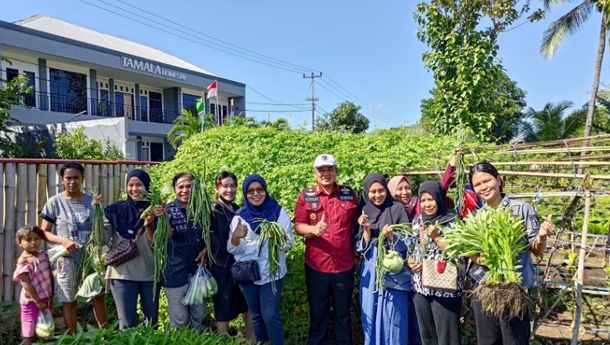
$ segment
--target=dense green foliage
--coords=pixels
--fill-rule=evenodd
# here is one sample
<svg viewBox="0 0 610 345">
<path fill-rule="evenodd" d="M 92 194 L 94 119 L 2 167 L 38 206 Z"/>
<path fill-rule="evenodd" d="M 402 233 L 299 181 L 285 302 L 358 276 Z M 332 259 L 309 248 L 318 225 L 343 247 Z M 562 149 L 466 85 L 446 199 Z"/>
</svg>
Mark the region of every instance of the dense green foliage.
<svg viewBox="0 0 610 345">
<path fill-rule="evenodd" d="M 414 16 L 419 26 L 417 37 L 431 49 L 423 54 L 424 65 L 433 73 L 435 86 L 431 91 L 431 97 L 422 101 L 422 122 L 442 134 L 453 134 L 459 125 L 467 126 L 483 141 L 507 142 L 516 134 L 522 109 L 525 105 L 525 93 L 509 78 L 496 56 L 499 48 L 496 39 L 497 34 L 513 21 L 517 16 L 511 1 L 499 1 L 497 8 L 489 8 L 481 1 L 433 0 L 419 4 Z M 483 12 L 493 19 L 494 26 L 486 29 L 479 28 Z"/>
<path fill-rule="evenodd" d="M 83 127 L 78 127 L 72 132 L 63 132 L 58 134 L 54 140 L 53 144 L 54 150 L 54 157 L 64 159 L 108 160 L 121 160 L 125 158 L 122 152 L 113 144 L 109 141 L 102 143 L 101 141 L 89 138 L 85 136 Z"/>
<path fill-rule="evenodd" d="M 363 115 L 360 112 L 361 107 L 351 102 L 347 101 L 340 104 L 328 114 L 316 120 L 316 129 L 321 130 L 333 130 L 346 133 L 361 133 L 367 130 L 369 126 L 369 120 Z"/>
</svg>

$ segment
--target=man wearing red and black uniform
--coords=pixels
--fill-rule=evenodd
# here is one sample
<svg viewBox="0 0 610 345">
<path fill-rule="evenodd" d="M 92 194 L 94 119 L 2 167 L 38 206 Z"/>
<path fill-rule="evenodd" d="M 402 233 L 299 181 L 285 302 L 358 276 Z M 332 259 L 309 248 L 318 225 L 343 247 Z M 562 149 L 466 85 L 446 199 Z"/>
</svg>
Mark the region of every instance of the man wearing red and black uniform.
<svg viewBox="0 0 610 345">
<path fill-rule="evenodd" d="M 295 210 L 294 222 L 297 234 L 305 238 L 305 265 L 307 292 L 310 310 L 309 345 L 327 344 L 328 325 L 331 305 L 335 315 L 333 344 L 351 344 L 351 323 L 350 310 L 354 278 L 354 237 L 357 231 L 357 219 L 360 213 L 356 196 L 351 188 L 341 186 L 336 183 L 337 171 L 336 161 L 330 154 L 320 154 L 314 161 L 314 173 L 317 182 L 314 187 L 306 189 L 299 194 Z"/>
</svg>

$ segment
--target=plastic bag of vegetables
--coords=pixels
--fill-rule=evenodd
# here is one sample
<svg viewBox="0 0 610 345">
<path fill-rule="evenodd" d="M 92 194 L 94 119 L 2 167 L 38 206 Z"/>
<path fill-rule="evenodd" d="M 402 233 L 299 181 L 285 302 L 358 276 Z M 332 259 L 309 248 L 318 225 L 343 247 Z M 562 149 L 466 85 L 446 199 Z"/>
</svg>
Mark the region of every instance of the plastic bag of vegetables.
<svg viewBox="0 0 610 345">
<path fill-rule="evenodd" d="M 78 291 L 76 296 L 86 299 L 88 302 L 92 298 L 102 293 L 103 284 L 104 278 L 97 273 L 93 272 L 86 277 L 83 281 Z"/>
<path fill-rule="evenodd" d="M 201 305 L 206 303 L 205 299 L 211 297 L 217 293 L 218 287 L 215 279 L 207 269 L 200 266 L 194 275 L 190 278 L 189 287 L 181 302 L 185 305 Z"/>
<path fill-rule="evenodd" d="M 44 311 L 40 311 L 37 320 L 35 331 L 37 336 L 41 338 L 51 338 L 54 334 L 55 327 L 52 315 L 49 309 L 45 309 Z"/>
</svg>

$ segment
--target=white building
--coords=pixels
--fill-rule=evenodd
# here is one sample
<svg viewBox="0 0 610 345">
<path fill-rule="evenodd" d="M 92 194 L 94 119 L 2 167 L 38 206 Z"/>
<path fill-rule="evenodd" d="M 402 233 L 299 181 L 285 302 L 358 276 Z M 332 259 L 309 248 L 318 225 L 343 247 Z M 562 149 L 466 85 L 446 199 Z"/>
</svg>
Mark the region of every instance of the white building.
<svg viewBox="0 0 610 345">
<path fill-rule="evenodd" d="M 205 96 L 206 86 L 218 80 L 218 103 L 213 97 L 206 104 L 207 113 L 218 114 L 221 118 L 242 113 L 245 109 L 245 84 L 214 75 L 181 59 L 154 48 L 75 25 L 62 20 L 42 15 L 37 15 L 12 23 L 0 21 L 0 55 L 9 59 L 12 63 L 0 62 L 0 79 L 9 80 L 20 73 L 26 73 L 35 92 L 25 100 L 26 107 L 12 107 L 10 115 L 26 125 L 41 125 L 67 123 L 64 128 L 74 128 L 82 120 L 87 135 L 103 140 L 108 139 L 122 149 L 128 159 L 147 160 L 162 160 L 173 155 L 173 151 L 166 139 L 166 135 L 182 108 L 193 108 L 198 98 Z M 97 127 L 92 120 L 113 118 L 119 121 L 101 121 Z"/>
</svg>

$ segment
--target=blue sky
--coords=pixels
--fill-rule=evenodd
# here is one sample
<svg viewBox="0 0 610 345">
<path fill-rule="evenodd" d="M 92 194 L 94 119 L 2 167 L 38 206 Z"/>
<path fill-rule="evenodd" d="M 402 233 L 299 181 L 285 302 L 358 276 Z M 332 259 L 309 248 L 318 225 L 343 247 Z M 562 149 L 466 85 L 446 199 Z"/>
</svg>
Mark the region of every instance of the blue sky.
<svg viewBox="0 0 610 345">
<path fill-rule="evenodd" d="M 128 15 L 117 7 L 129 8 L 126 2 L 204 33 L 258 53 L 323 72 L 323 80 L 316 79 L 316 92 L 322 112 L 331 110 L 342 101 L 350 100 L 363 106 L 363 112 L 371 121 L 371 129 L 416 123 L 420 117 L 419 104 L 433 86 L 431 74 L 425 70 L 421 57 L 426 48 L 415 36 L 417 27 L 412 15 L 418 0 L 380 0 L 376 1 L 344 0 L 273 1 L 269 0 L 198 1 L 72 0 L 11 0 L 11 6 L 4 6 L 0 20 L 13 21 L 37 14 L 47 14 L 79 25 L 155 47 L 182 58 L 215 74 L 247 84 L 247 109 L 259 111 L 248 114 L 259 119 L 287 117 L 285 110 L 290 110 L 290 121 L 293 126 L 311 122 L 311 114 L 305 98 L 310 96 L 310 79 L 303 79 L 301 72 L 289 72 L 253 62 L 188 41 L 92 6 L 88 2 Z M 570 101 L 579 106 L 587 102 L 592 81 L 600 17 L 594 14 L 577 34 L 567 39 L 549 62 L 537 52 L 544 29 L 570 7 L 565 6 L 552 10 L 542 22 L 525 24 L 502 34 L 500 38 L 500 56 L 509 76 L 526 92 L 528 105 L 540 110 L 546 102 Z M 602 69 L 602 86 L 609 86 L 607 58 Z M 289 105 L 274 105 L 261 103 L 284 103 Z"/>
</svg>

